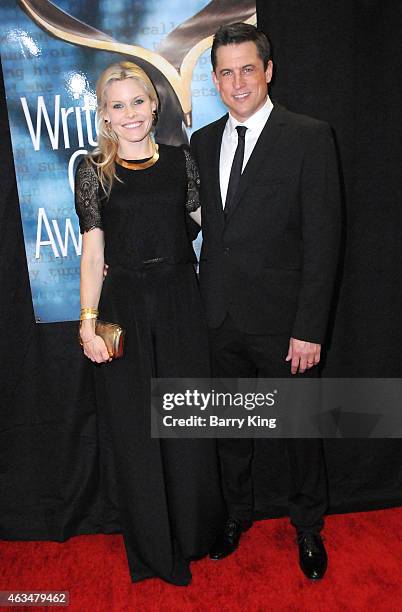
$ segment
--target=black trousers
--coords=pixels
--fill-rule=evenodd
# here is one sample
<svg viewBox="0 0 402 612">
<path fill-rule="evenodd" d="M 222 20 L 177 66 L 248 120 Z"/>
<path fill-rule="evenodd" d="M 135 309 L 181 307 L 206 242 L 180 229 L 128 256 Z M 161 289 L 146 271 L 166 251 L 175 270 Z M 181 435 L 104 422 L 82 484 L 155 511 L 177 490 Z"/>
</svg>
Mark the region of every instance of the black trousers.
<svg viewBox="0 0 402 612">
<path fill-rule="evenodd" d="M 218 328 L 209 330 L 213 377 L 242 378 L 262 377 L 271 378 L 283 378 L 292 376 L 290 370 L 290 362 L 285 361 L 289 344 L 289 336 L 278 335 L 274 336 L 251 334 L 240 331 L 228 315 L 223 324 Z M 289 513 L 292 524 L 298 533 L 319 532 L 323 525 L 323 517 L 328 507 L 327 481 L 322 439 L 302 439 L 288 438 L 285 445 L 289 469 Z M 240 521 L 252 521 L 253 511 L 253 492 L 251 474 L 251 465 L 254 445 L 252 439 L 221 439 L 217 440 L 221 466 L 222 484 L 228 515 Z M 298 376 L 317 377 L 319 372 L 315 367 Z"/>
</svg>

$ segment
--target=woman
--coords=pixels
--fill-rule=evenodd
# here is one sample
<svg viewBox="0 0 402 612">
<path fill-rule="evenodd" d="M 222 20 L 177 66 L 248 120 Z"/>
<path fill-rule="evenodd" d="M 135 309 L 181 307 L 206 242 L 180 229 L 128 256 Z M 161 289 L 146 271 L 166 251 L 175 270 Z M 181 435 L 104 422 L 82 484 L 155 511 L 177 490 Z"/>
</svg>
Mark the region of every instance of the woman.
<svg viewBox="0 0 402 612">
<path fill-rule="evenodd" d="M 95 363 L 99 425 L 110 432 L 121 527 L 125 542 L 131 577 L 134 582 L 155 576 L 177 585 L 188 585 L 191 579 L 189 561 L 207 553 L 219 528 L 223 512 L 215 446 L 212 440 L 163 440 L 150 438 L 150 377 L 209 377 L 207 337 L 194 267 L 195 258 L 186 225 L 186 216 L 199 207 L 196 185 L 198 179 L 195 167 L 186 149 L 154 144 L 151 134 L 158 112 L 158 98 L 152 83 L 143 70 L 131 62 L 122 62 L 105 69 L 98 81 L 98 148 L 79 164 L 76 175 L 76 207 L 83 236 L 81 267 L 81 305 L 84 313 L 80 333 L 85 355 Z M 103 338 L 95 334 L 95 315 L 98 309 L 100 319 L 120 324 L 127 332 L 123 359 L 110 360 Z M 105 261 L 110 267 L 103 283 L 103 273 Z"/>
</svg>

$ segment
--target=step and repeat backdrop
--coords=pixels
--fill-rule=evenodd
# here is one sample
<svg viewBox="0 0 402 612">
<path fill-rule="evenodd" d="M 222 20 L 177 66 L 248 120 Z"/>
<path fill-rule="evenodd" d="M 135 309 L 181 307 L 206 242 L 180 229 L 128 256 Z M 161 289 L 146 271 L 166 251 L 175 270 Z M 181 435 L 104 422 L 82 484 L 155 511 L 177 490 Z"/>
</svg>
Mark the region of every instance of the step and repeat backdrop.
<svg viewBox="0 0 402 612">
<path fill-rule="evenodd" d="M 96 80 L 101 71 L 112 62 L 128 59 L 142 66 L 155 83 L 161 101 L 161 111 L 156 138 L 161 142 L 178 145 L 188 141 L 192 131 L 216 119 L 225 112 L 211 80 L 210 49 L 213 34 L 221 24 L 237 21 L 256 22 L 255 1 L 232 2 L 228 1 L 176 0 L 138 2 L 134 0 L 58 0 L 52 3 L 47 0 L 3 0 L 0 9 L 2 28 L 0 48 L 25 244 L 36 322 L 75 321 L 79 314 L 79 275 L 81 239 L 74 207 L 74 174 L 78 160 L 96 145 Z"/>
</svg>

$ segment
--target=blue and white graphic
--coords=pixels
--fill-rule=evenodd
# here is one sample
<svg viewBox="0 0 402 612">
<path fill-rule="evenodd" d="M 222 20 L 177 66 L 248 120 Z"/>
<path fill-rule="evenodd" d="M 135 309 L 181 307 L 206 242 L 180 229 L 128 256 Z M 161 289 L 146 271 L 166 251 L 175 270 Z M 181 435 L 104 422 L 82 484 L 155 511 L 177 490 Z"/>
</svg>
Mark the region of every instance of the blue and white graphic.
<svg viewBox="0 0 402 612">
<path fill-rule="evenodd" d="M 217 118 L 225 112 L 211 80 L 210 49 L 213 33 L 221 23 L 237 21 L 255 22 L 255 1 L 244 0 L 233 4 L 227 0 L 189 0 L 185 3 L 178 0 L 157 1 L 119 0 L 57 0 L 56 4 L 45 0 L 2 0 L 0 11 L 2 30 L 0 47 L 25 243 L 35 315 L 38 322 L 77 320 L 79 313 L 79 273 L 81 242 L 73 198 L 74 171 L 80 157 L 96 145 L 95 113 L 96 109 L 95 85 L 97 77 L 106 66 L 115 61 L 130 60 L 142 66 L 152 78 L 160 96 L 162 112 L 157 134 L 159 141 L 175 144 L 188 141 L 191 131 Z"/>
</svg>

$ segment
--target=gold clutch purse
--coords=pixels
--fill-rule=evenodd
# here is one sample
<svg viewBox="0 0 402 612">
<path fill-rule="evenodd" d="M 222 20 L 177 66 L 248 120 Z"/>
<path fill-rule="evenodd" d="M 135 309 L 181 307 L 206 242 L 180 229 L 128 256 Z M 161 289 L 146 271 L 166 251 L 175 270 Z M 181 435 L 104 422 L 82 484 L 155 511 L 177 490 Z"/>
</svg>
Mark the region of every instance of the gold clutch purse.
<svg viewBox="0 0 402 612">
<path fill-rule="evenodd" d="M 118 324 L 111 323 L 100 320 L 96 320 L 95 327 L 95 331 L 96 335 L 100 336 L 104 341 L 110 356 L 114 359 L 123 357 L 124 345 L 124 339 L 125 333 L 121 326 Z M 79 336 L 80 345 L 82 346 L 81 338 Z"/>
</svg>

